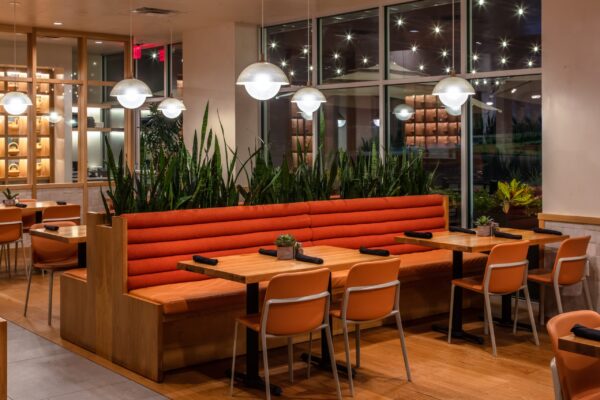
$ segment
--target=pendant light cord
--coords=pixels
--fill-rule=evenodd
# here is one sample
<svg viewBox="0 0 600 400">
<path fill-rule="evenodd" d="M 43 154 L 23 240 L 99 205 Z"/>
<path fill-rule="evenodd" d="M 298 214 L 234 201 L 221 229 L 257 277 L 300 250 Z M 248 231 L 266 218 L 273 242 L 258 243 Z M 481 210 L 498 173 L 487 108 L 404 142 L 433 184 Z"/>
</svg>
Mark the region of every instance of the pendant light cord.
<svg viewBox="0 0 600 400">
<path fill-rule="evenodd" d="M 173 77 L 173 36 L 172 23 L 169 24 L 170 28 L 170 33 L 169 54 L 169 67 L 168 72 L 169 70 L 169 79 L 170 81 Z M 171 86 L 169 89 L 170 93 L 170 97 L 173 97 L 172 88 L 172 84 L 171 82 Z"/>
<path fill-rule="evenodd" d="M 16 0 L 12 2 L 13 6 L 13 58 L 14 64 L 13 66 L 16 73 L 17 68 L 16 41 L 17 41 L 16 22 L 16 8 L 17 4 Z M 18 73 L 13 76 L 17 77 Z"/>
<path fill-rule="evenodd" d="M 311 86 L 311 79 L 310 62 L 311 52 L 310 48 L 311 40 L 310 36 L 311 32 L 310 5 L 310 0 L 307 0 L 307 86 Z"/>
<path fill-rule="evenodd" d="M 452 74 L 455 74 L 455 2 L 456 1 L 452 0 Z"/>
<path fill-rule="evenodd" d="M 266 47 L 266 43 L 264 43 L 265 36 L 264 33 L 264 0 L 261 0 L 261 19 L 260 40 L 260 54 L 259 61 L 261 62 L 265 62 L 265 53 L 264 48 Z"/>
</svg>

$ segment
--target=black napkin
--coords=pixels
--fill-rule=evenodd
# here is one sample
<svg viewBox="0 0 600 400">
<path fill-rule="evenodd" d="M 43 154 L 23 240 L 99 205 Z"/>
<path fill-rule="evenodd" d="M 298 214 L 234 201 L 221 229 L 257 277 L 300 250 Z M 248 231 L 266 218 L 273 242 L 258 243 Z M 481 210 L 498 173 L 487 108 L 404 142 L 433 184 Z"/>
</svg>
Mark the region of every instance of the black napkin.
<svg viewBox="0 0 600 400">
<path fill-rule="evenodd" d="M 44 225 L 44 228 L 47 230 L 53 231 L 57 231 L 59 230 L 59 226 L 53 225 Z"/>
<path fill-rule="evenodd" d="M 17 207 L 20 208 L 27 208 L 27 204 L 23 203 L 18 203 L 14 205 Z"/>
<path fill-rule="evenodd" d="M 473 230 L 464 228 L 456 226 L 450 226 L 449 229 L 450 232 L 456 232 L 470 234 L 474 235 L 477 233 Z"/>
<path fill-rule="evenodd" d="M 434 235 L 430 232 L 421 232 L 409 231 L 405 231 L 404 234 L 405 236 L 410 237 L 426 239 L 431 239 L 433 236 Z"/>
<path fill-rule="evenodd" d="M 261 254 L 274 257 L 277 257 L 277 251 L 275 250 L 270 250 L 261 248 L 257 251 Z"/>
<path fill-rule="evenodd" d="M 57 205 L 67 205 L 67 202 L 65 201 L 56 201 Z"/>
<path fill-rule="evenodd" d="M 600 330 L 586 327 L 579 324 L 575 324 L 572 328 L 571 331 L 575 336 L 584 338 L 597 341 L 600 341 Z"/>
<path fill-rule="evenodd" d="M 358 251 L 362 254 L 374 255 L 379 256 L 386 257 L 390 256 L 390 252 L 388 250 L 380 249 L 372 249 L 361 246 Z"/>
<path fill-rule="evenodd" d="M 518 239 L 518 240 L 522 239 L 522 235 L 518 235 L 507 233 L 508 232 L 495 231 L 493 235 L 496 237 L 511 239 Z"/>
<path fill-rule="evenodd" d="M 319 264 L 323 264 L 323 259 L 302 254 L 296 254 L 295 259 L 296 257 L 296 260 L 310 263 Z"/>
<path fill-rule="evenodd" d="M 537 227 L 533 229 L 533 232 L 543 234 L 550 234 L 555 235 L 562 236 L 562 232 L 555 230 L 540 228 Z"/>
<path fill-rule="evenodd" d="M 194 255 L 193 258 L 194 261 L 198 263 L 201 263 L 210 265 L 214 266 L 218 264 L 218 260 L 209 258 L 199 255 Z"/>
</svg>

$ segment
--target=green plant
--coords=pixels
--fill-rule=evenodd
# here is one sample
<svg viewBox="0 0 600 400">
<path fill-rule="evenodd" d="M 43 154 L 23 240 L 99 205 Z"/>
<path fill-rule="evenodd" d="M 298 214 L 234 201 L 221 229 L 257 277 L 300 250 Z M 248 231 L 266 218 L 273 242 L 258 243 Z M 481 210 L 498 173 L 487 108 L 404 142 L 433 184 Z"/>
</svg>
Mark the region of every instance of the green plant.
<svg viewBox="0 0 600 400">
<path fill-rule="evenodd" d="M 162 151 L 169 155 L 173 154 L 179 151 L 183 140 L 181 133 L 182 127 L 182 116 L 172 119 L 165 117 L 158 109 L 157 102 L 149 106 L 150 113 L 148 118 L 142 121 L 141 128 L 141 137 L 144 141 L 148 152 L 147 156 L 151 158 Z"/>
<path fill-rule="evenodd" d="M 521 182 L 516 179 L 513 179 L 509 182 L 498 182 L 497 198 L 501 201 L 503 213 L 508 214 L 511 207 L 526 207 L 534 202 L 535 198 L 532 188 L 528 184 Z"/>
<path fill-rule="evenodd" d="M 487 216 L 481 216 L 474 221 L 474 222 L 476 226 L 488 226 L 495 222 L 494 221 L 491 217 Z"/>
<path fill-rule="evenodd" d="M 477 213 L 481 214 L 485 214 L 490 212 L 499 207 L 499 201 L 497 197 L 491 194 L 485 189 L 479 189 L 473 191 L 473 206 Z"/>
<path fill-rule="evenodd" d="M 294 236 L 290 234 L 283 234 L 278 236 L 274 244 L 278 247 L 291 247 L 295 246 L 297 242 Z"/>
<path fill-rule="evenodd" d="M 15 193 L 11 192 L 10 188 L 8 188 L 2 192 L 6 199 L 7 200 L 11 200 L 16 199 L 19 195 L 19 193 Z"/>
</svg>

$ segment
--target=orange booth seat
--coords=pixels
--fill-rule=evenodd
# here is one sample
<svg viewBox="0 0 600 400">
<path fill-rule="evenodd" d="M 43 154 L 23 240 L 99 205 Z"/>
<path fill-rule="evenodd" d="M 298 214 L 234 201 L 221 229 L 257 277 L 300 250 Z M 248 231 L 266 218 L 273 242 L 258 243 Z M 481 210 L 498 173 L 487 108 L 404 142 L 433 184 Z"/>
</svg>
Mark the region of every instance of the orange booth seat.
<svg viewBox="0 0 600 400">
<path fill-rule="evenodd" d="M 112 330 L 113 339 L 110 349 L 103 349 L 100 353 L 112 353 L 112 360 L 154 380 L 160 380 L 164 371 L 218 358 L 229 357 L 234 318 L 244 313 L 245 285 L 176 269 L 178 261 L 190 260 L 195 253 L 210 257 L 257 252 L 259 248 L 272 248 L 278 234 L 289 233 L 302 243 L 308 255 L 312 245 L 327 245 L 357 249 L 361 246 L 386 249 L 401 259 L 399 278 L 402 283 L 402 312 L 405 320 L 447 311 L 447 300 L 451 275 L 452 253 L 446 250 L 430 250 L 422 247 L 395 243 L 394 238 L 406 230 L 437 231 L 448 229 L 447 197 L 438 195 L 396 197 L 322 201 L 131 214 L 113 218 L 112 227 L 97 225 L 97 237 L 88 226 L 88 248 L 96 245 L 89 240 L 94 238 L 103 253 L 96 256 L 88 251 L 88 276 L 77 270 L 63 274 L 63 285 L 69 293 L 77 292 L 70 284 L 92 281 L 99 277 L 91 304 L 110 301 L 118 311 L 112 313 L 113 323 L 122 327 L 120 332 L 131 334 L 126 328 L 152 330 L 149 340 L 128 339 Z M 61 333 L 63 337 L 98 352 L 98 339 L 80 339 L 85 328 L 63 325 L 61 316 Z M 464 254 L 465 273 L 482 272 L 487 257 L 482 254 Z M 332 282 L 334 292 L 344 290 L 347 271 L 333 273 Z M 106 315 L 101 315 L 89 324 L 96 324 L 95 335 L 99 334 L 98 324 L 106 325 Z M 113 251 L 112 255 L 105 252 L 107 248 Z M 119 352 L 131 353 L 128 357 Z"/>
</svg>

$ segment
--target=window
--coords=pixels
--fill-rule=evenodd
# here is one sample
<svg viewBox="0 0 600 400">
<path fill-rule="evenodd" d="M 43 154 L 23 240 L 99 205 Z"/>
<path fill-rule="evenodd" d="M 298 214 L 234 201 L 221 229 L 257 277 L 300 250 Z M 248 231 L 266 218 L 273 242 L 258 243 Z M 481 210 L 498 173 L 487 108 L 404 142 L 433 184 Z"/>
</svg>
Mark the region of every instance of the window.
<svg viewBox="0 0 600 400">
<path fill-rule="evenodd" d="M 321 70 L 320 75 L 322 83 L 334 83 L 360 81 L 379 80 L 379 26 L 378 9 L 373 9 L 353 13 L 333 16 L 320 19 L 320 64 Z"/>
<path fill-rule="evenodd" d="M 176 43 L 171 46 L 172 55 L 171 76 L 170 80 L 171 88 L 171 93 L 174 97 L 179 98 L 183 98 L 183 48 L 181 43 Z"/>
<path fill-rule="evenodd" d="M 460 73 L 460 4 L 455 4 L 455 32 L 454 36 L 455 54 L 452 53 L 452 1 L 436 1 L 424 0 L 388 7 L 388 41 L 389 45 L 388 74 L 389 79 L 443 75 L 450 73 L 453 59 L 456 71 Z"/>
<path fill-rule="evenodd" d="M 165 97 L 165 76 L 166 54 L 166 47 L 161 45 L 152 44 L 139 45 L 134 47 L 134 57 L 137 75 L 138 79 L 144 81 L 150 88 L 154 96 Z"/>
<path fill-rule="evenodd" d="M 268 28 L 266 30 L 266 53 L 267 61 L 279 66 L 287 75 L 291 85 L 306 85 L 308 74 L 312 69 L 310 67 L 311 62 L 308 58 L 310 54 L 310 39 L 308 34 L 306 21 L 296 22 Z"/>
</svg>

